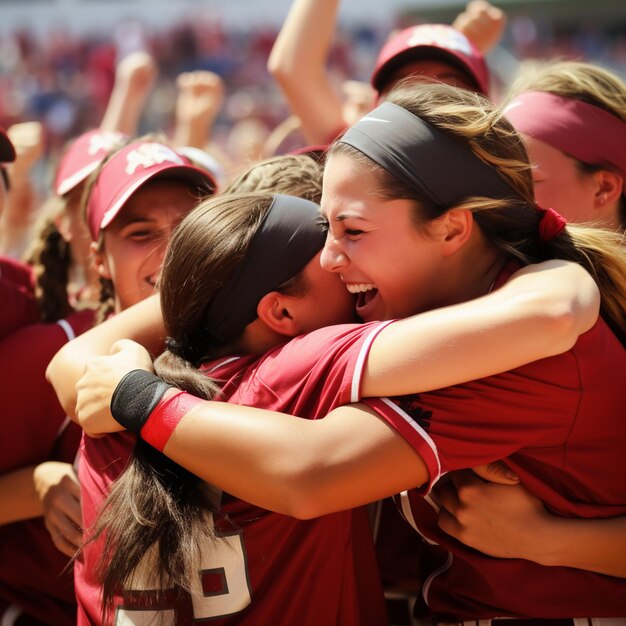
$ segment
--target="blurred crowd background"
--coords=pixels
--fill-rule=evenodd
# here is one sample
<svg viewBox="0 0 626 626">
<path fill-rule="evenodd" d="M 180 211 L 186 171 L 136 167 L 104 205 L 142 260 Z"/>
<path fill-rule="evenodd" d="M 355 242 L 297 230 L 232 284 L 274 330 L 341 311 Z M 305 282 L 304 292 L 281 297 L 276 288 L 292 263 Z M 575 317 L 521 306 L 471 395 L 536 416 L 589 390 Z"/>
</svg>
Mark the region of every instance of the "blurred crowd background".
<svg viewBox="0 0 626 626">
<path fill-rule="evenodd" d="M 140 131 L 171 130 L 176 97 L 175 80 L 180 73 L 200 69 L 213 71 L 222 77 L 225 87 L 225 100 L 215 124 L 213 141 L 227 149 L 230 134 L 235 126 L 263 137 L 288 116 L 287 104 L 265 68 L 268 55 L 290 3 L 256 0 L 253 13 L 245 0 L 168 2 L 159 21 L 160 3 L 139 0 L 99 2 L 107 21 L 98 17 L 93 0 L 0 1 L 0 124 L 6 128 L 17 122 L 37 120 L 44 124 L 45 140 L 44 164 L 54 159 L 69 138 L 99 124 L 113 85 L 116 65 L 127 53 L 146 49 L 158 63 L 158 78 L 141 120 Z M 498 47 L 487 58 L 497 83 L 504 89 L 521 61 L 552 58 L 579 59 L 599 63 L 626 78 L 626 5 L 623 0 L 567 1 L 513 1 L 496 3 L 507 12 L 507 29 Z M 375 5 L 361 0 L 344 0 L 338 31 L 328 68 L 338 85 L 349 79 L 367 81 L 378 51 L 392 28 L 423 22 L 450 23 L 465 4 L 461 2 L 380 2 Z M 40 171 L 51 171 L 45 164 Z"/>
</svg>

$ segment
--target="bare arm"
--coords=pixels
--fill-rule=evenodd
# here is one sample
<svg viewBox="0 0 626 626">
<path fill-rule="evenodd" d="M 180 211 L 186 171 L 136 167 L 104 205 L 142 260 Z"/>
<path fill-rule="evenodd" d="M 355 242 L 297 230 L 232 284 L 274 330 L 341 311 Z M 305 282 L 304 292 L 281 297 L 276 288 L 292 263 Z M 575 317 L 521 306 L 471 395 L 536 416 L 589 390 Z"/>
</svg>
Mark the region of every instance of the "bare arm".
<svg viewBox="0 0 626 626">
<path fill-rule="evenodd" d="M 42 515 L 43 510 L 33 482 L 33 473 L 36 466 L 30 466 L 0 475 L 0 525 L 28 519 Z"/>
<path fill-rule="evenodd" d="M 192 410 L 184 417 L 166 446 L 165 454 L 198 476 L 241 498 L 269 509 L 301 519 L 306 519 L 368 503 L 423 483 L 429 476 L 422 460 L 402 437 L 388 426 L 370 409 L 362 405 L 340 407 L 321 420 L 295 419 L 291 416 L 230 404 L 207 402 Z"/>
<path fill-rule="evenodd" d="M 464 34 L 484 55 L 491 50 L 499 43 L 506 25 L 506 15 L 503 10 L 491 4 L 485 0 L 471 0 L 466 7 L 455 19 L 452 26 Z"/>
<path fill-rule="evenodd" d="M 362 385 L 362 395 L 368 397 L 400 395 L 441 388 L 506 371 L 530 362 L 565 352 L 574 345 L 579 335 L 590 329 L 596 321 L 599 311 L 599 292 L 593 280 L 580 265 L 559 261 L 549 261 L 522 269 L 503 287 L 484 297 L 458 305 L 432 311 L 392 324 L 383 330 L 372 345 Z"/>
<path fill-rule="evenodd" d="M 264 412 L 262 420 L 258 409 L 204 402 L 183 418 L 166 449 L 166 454 L 191 471 L 238 496 L 274 510 L 302 518 L 362 504 L 424 482 L 426 473 L 423 463 L 403 439 L 368 411 L 344 408 L 319 421 L 294 420 L 288 416 Z M 382 343 L 386 350 L 400 350 L 391 359 L 381 347 L 373 348 L 364 382 L 365 395 L 405 394 L 450 377 L 459 378 L 461 374 L 448 371 L 459 365 L 457 351 L 465 350 L 467 364 L 461 363 L 468 380 L 485 374 L 484 365 L 471 362 L 478 341 L 481 351 L 492 336 L 486 332 L 495 321 L 489 314 L 485 324 L 485 305 L 500 309 L 493 352 L 489 367 L 496 367 L 499 358 L 511 368 L 512 353 L 517 351 L 530 361 L 566 348 L 596 320 L 598 305 L 594 282 L 584 273 L 562 274 L 576 268 L 569 264 L 550 262 L 550 271 L 542 273 L 530 267 L 501 289 L 485 298 L 484 304 L 468 303 L 462 307 L 452 307 L 450 317 L 434 318 L 430 313 L 407 320 L 410 331 L 403 336 L 381 333 L 374 344 Z M 120 429 L 108 412 L 111 395 L 118 381 L 128 370 L 146 366 L 146 355 L 133 343 L 114 356 L 92 361 L 79 385 L 79 419 L 88 433 L 95 434 Z M 544 281 L 546 274 L 567 286 L 566 276 L 576 278 L 575 286 L 546 288 Z M 430 374 L 435 353 L 443 374 Z M 444 328 L 459 340 L 438 337 Z M 412 372 L 408 375 L 398 371 L 397 360 Z M 427 319 L 426 326 L 412 336 L 421 319 Z M 425 358 L 415 356 L 425 343 Z M 478 340 L 472 337 L 475 332 L 486 334 Z M 408 326 L 402 321 L 389 327 Z M 384 362 L 380 367 L 374 362 L 378 357 Z M 509 350 L 500 349 L 506 339 Z M 537 294 L 530 288 L 535 283 Z M 508 332 L 501 334 L 502 325 Z"/>
<path fill-rule="evenodd" d="M 381 332 L 372 345 L 362 383 L 362 395 L 366 397 L 408 394 L 452 385 L 501 372 L 569 349 L 580 335 L 595 323 L 599 309 L 599 292 L 592 278 L 578 265 L 559 261 L 549 261 L 522 269 L 501 289 L 480 299 L 415 316 L 392 324 Z M 115 341 L 126 338 L 135 340 L 154 353 L 161 352 L 164 335 L 158 296 L 132 307 L 67 344 L 52 360 L 46 373 L 68 415 L 75 416 L 76 384 L 90 358 L 107 354 Z M 118 429 L 96 408 L 81 417 L 81 424 L 91 435 Z M 104 409 L 116 383 L 112 381 L 112 389 L 100 391 Z"/>
<path fill-rule="evenodd" d="M 211 71 L 199 71 L 181 73 L 177 78 L 178 95 L 176 102 L 175 128 L 173 142 L 177 146 L 188 146 L 205 149 L 210 141 L 213 125 L 223 103 L 224 97 L 224 85 L 222 79 L 216 74 Z"/>
<path fill-rule="evenodd" d="M 339 0 L 294 0 L 286 19 L 275 42 L 268 61 L 268 69 L 280 87 L 288 102 L 292 111 L 300 120 L 302 132 L 309 143 L 315 145 L 328 142 L 333 135 L 347 125 L 343 115 L 343 105 L 341 97 L 330 81 L 326 69 L 326 64 L 332 43 Z"/>
<path fill-rule="evenodd" d="M 116 131 L 130 135 L 136 134 L 144 107 L 157 74 L 157 69 L 153 58 L 146 52 L 141 51 L 130 54 L 122 59 L 116 68 L 115 83 L 100 126 L 102 130 Z"/>
<path fill-rule="evenodd" d="M 295 419 L 290 415 L 219 402 L 204 401 L 185 414 L 165 447 L 166 455 L 207 482 L 216 485 L 238 497 L 273 511 L 303 519 L 311 518 L 364 504 L 423 483 L 428 476 L 425 464 L 406 441 L 367 407 L 356 405 L 340 407 L 320 420 Z M 93 413 L 102 412 L 113 425 L 112 430 L 122 430 L 109 414 L 110 394 L 122 376 L 131 369 L 146 368 L 146 351 L 136 343 L 127 340 L 118 342 L 114 354 L 93 359 L 78 384 L 77 414 L 91 428 Z"/>
<path fill-rule="evenodd" d="M 37 216 L 38 200 L 31 179 L 32 169 L 43 153 L 44 146 L 43 131 L 41 123 L 33 121 L 14 124 L 8 129 L 7 133 L 16 150 L 16 160 L 8 165 L 9 187 L 5 206 L 0 218 L 0 252 L 18 259 L 28 247 L 33 223 Z"/>
<path fill-rule="evenodd" d="M 46 526 L 56 547 L 67 556 L 73 556 L 82 539 L 82 520 L 80 504 L 80 488 L 72 465 L 68 463 L 49 461 L 36 466 L 25 467 L 0 476 L 0 525 L 43 516 Z"/>
<path fill-rule="evenodd" d="M 523 486 L 507 486 L 484 482 L 468 471 L 451 473 L 453 482 L 436 494 L 442 507 L 439 520 L 441 528 L 465 544 L 489 555 L 501 558 L 523 558 L 547 566 L 562 566 L 578 568 L 618 577 L 626 578 L 626 516 L 607 519 L 574 519 L 555 516 L 548 512 L 540 501 L 529 493 Z"/>
<path fill-rule="evenodd" d="M 46 377 L 53 386 L 60 402 L 68 416 L 75 419 L 76 393 L 76 384 L 83 374 L 86 365 L 90 359 L 96 356 L 109 354 L 112 345 L 118 340 L 124 338 L 133 339 L 144 346 L 155 355 L 163 350 L 165 335 L 158 294 L 141 302 L 81 335 L 67 344 L 53 357 L 46 371 Z"/>
</svg>

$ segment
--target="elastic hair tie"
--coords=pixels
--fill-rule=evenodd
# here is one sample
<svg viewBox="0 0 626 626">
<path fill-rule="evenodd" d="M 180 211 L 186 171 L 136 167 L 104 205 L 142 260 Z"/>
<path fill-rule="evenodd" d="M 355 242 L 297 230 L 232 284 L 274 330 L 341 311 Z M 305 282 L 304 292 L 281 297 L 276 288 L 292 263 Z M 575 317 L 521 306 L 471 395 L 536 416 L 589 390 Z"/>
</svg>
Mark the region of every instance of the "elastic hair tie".
<svg viewBox="0 0 626 626">
<path fill-rule="evenodd" d="M 204 356 L 205 351 L 200 341 L 191 343 L 178 341 L 170 337 L 165 340 L 165 345 L 168 351 L 180 358 L 191 363 L 195 366 L 197 366 Z"/>
<path fill-rule="evenodd" d="M 548 242 L 559 236 L 565 228 L 567 223 L 566 219 L 560 214 L 552 208 L 545 209 L 537 205 L 537 210 L 540 214 L 539 225 L 539 237 L 542 242 Z"/>
</svg>

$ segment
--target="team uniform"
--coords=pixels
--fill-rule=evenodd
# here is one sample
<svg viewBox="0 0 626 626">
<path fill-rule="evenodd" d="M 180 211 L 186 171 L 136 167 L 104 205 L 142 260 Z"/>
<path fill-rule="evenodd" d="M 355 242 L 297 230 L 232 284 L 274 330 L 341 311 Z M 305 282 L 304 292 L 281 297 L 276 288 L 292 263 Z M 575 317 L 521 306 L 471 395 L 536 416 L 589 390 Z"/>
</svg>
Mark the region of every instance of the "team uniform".
<svg viewBox="0 0 626 626">
<path fill-rule="evenodd" d="M 6 256 L 0 256 L 0 301 L 2 305 L 0 309 L 0 340 L 14 331 L 23 326 L 34 323 L 38 320 L 38 314 L 34 291 L 34 280 L 31 268 L 27 265 Z"/>
<path fill-rule="evenodd" d="M 5 473 L 51 460 L 72 463 L 75 458 L 80 438 L 81 429 L 65 415 L 52 388 L 45 380 L 45 370 L 52 356 L 70 339 L 92 326 L 93 311 L 77 312 L 56 323 L 38 323 L 17 330 L 0 342 L 0 375 L 3 403 L 3 435 L 0 439 L 0 472 Z M 21 611 L 28 619 L 16 623 L 32 623 L 28 620 L 38 619 L 42 624 L 63 626 L 75 624 L 76 607 L 71 570 L 66 570 L 68 559 L 53 544 L 42 517 L 0 526 L 0 606 L 15 614 Z"/>
<path fill-rule="evenodd" d="M 505 373 L 447 389 L 401 398 L 364 400 L 413 446 L 428 466 L 430 481 L 424 487 L 396 496 L 397 505 L 410 524 L 427 540 L 431 569 L 422 587 L 419 612 L 445 622 L 509 616 L 532 618 L 626 617 L 626 586 L 623 580 L 574 568 L 544 567 L 528 560 L 491 558 L 452 539 L 438 527 L 436 498 L 430 490 L 446 472 L 503 459 L 533 494 L 540 498 L 551 512 L 567 517 L 600 518 L 626 515 L 626 493 L 624 452 L 626 440 L 624 371 L 626 367 L 626 351 L 602 319 L 590 331 L 581 336 L 570 352 L 544 359 Z"/>
<path fill-rule="evenodd" d="M 214 520 L 217 530 L 225 535 L 225 540 L 211 543 L 203 555 L 201 576 L 193 582 L 199 593 L 162 606 L 151 606 L 149 588 L 128 590 L 117 601 L 116 624 L 142 624 L 159 614 L 176 626 L 209 622 L 214 625 L 267 626 L 278 624 L 319 625 L 383 626 L 387 620 L 366 511 L 362 508 L 304 521 L 273 513 L 223 494 L 220 513 Z M 362 366 L 372 340 L 383 324 L 338 326 L 299 337 L 261 357 L 249 356 L 220 360 L 206 365 L 206 374 L 221 382 L 223 400 L 281 411 L 311 419 L 321 418 L 334 408 L 350 402 L 358 390 Z M 83 517 L 86 528 L 92 523 L 111 482 L 123 467 L 134 440 L 128 433 L 95 439 L 83 438 L 79 474 L 83 496 Z M 88 544 L 75 569 L 80 626 L 101 623 L 99 587 L 92 575 L 100 553 L 98 543 Z"/>
<path fill-rule="evenodd" d="M 420 569 L 408 573 L 428 576 L 422 588 L 423 612 L 436 619 L 451 620 L 504 616 L 555 617 L 625 615 L 626 589 L 622 580 L 571 568 L 544 567 L 526 561 L 485 557 L 457 543 L 437 528 L 435 507 L 427 494 L 443 473 L 505 458 L 524 484 L 557 513 L 570 516 L 595 517 L 626 515 L 626 487 L 623 483 L 623 448 L 626 433 L 622 417 L 626 391 L 619 383 L 626 361 L 624 349 L 601 319 L 569 352 L 499 375 L 444 390 L 405 398 L 364 400 L 417 450 L 427 464 L 431 478 L 428 485 L 398 499 L 404 514 L 430 544 Z M 338 622 L 331 598 L 346 581 L 337 581 L 338 566 L 331 567 L 333 583 L 321 591 L 325 599 L 322 614 L 313 611 L 314 593 L 327 583 L 327 559 L 316 560 L 301 540 L 291 546 L 285 525 L 332 523 L 333 515 L 302 523 L 223 496 L 223 511 L 239 527 L 242 551 L 248 585 L 227 586 L 239 592 L 238 611 L 229 616 L 212 614 L 210 593 L 199 603 L 190 598 L 195 614 L 182 607 L 160 607 L 177 615 L 176 625 L 187 624 L 192 615 L 199 621 L 213 619 L 214 624 L 353 623 L 364 624 L 371 611 L 354 622 Z M 330 327 L 295 339 L 259 358 L 250 356 L 210 364 L 208 374 L 222 382 L 223 396 L 230 402 L 261 407 L 313 419 L 321 417 L 338 405 L 359 401 L 362 369 L 371 341 L 387 323 L 376 323 Z M 98 624 L 97 586 L 88 577 L 98 557 L 92 550 L 76 584 L 80 604 L 89 599 L 81 624 Z M 263 585 L 264 564 L 279 548 L 285 548 L 290 566 L 273 567 L 271 589 Z M 133 607 L 149 611 L 146 592 L 121 598 L 118 617 L 131 615 Z M 101 469 L 110 467 L 110 458 L 102 458 L 92 463 L 93 494 L 106 494 L 108 483 L 99 479 Z M 309 591 L 304 602 L 283 590 L 294 590 L 294 580 L 305 581 Z M 98 503 L 93 496 L 85 519 L 93 519 Z M 219 598 L 228 604 L 233 599 L 225 584 Z M 312 566 L 310 581 L 299 569 L 304 562 Z M 210 558 L 211 546 L 203 576 L 217 568 Z M 225 519 L 216 519 L 216 526 L 227 533 L 234 529 L 223 526 Z M 86 440 L 95 448 L 104 440 Z M 146 618 L 137 612 L 134 623 Z"/>
</svg>

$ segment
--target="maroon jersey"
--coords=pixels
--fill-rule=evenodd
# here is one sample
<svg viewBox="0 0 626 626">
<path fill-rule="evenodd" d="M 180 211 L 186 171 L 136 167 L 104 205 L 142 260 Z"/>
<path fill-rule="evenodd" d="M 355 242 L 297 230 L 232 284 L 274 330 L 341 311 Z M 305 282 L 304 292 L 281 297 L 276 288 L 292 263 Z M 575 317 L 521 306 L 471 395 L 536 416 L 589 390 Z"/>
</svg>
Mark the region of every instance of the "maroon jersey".
<svg viewBox="0 0 626 626">
<path fill-rule="evenodd" d="M 6 472 L 52 460 L 73 463 L 80 438 L 80 428 L 66 417 L 51 386 L 45 379 L 45 370 L 51 358 L 67 341 L 91 326 L 94 312 L 84 310 L 56 323 L 39 323 L 21 328 L 0 342 L 0 385 L 3 402 L 3 435 L 0 439 L 0 472 Z M 5 525 L 0 527 L 0 603 L 15 605 L 25 615 L 55 626 L 70 626 L 76 622 L 76 606 L 71 568 L 67 568 L 68 558 L 55 547 L 41 517 Z"/>
<path fill-rule="evenodd" d="M 66 319 L 51 323 L 38 323 L 23 327 L 0 342 L 0 387 L 2 391 L 4 431 L 0 441 L 0 473 L 50 460 L 60 460 L 55 451 L 60 444 L 59 435 L 66 429 L 74 434 L 70 452 L 66 460 L 73 461 L 80 438 L 80 428 L 69 421 L 58 401 L 53 388 L 45 379 L 45 370 L 52 357 L 66 342 L 92 326 L 94 313 L 90 309 L 72 314 Z"/>
<path fill-rule="evenodd" d="M 447 389 L 402 398 L 365 400 L 420 453 L 429 468 L 430 482 L 421 489 L 396 497 L 406 519 L 429 541 L 434 566 L 422 589 L 423 606 L 441 620 L 448 621 L 505 616 L 546 618 L 626 616 L 626 586 L 621 579 L 572 568 L 542 566 L 526 560 L 491 558 L 464 546 L 441 531 L 437 524 L 437 507 L 429 489 L 447 472 L 503 459 L 533 494 L 540 498 L 552 513 L 566 517 L 599 518 L 626 515 L 626 485 L 625 476 L 626 423 L 624 419 L 626 351 L 602 320 L 582 336 L 568 353 L 544 359 L 505 373 Z"/>
<path fill-rule="evenodd" d="M 380 626 L 387 622 L 366 512 L 362 508 L 302 521 L 267 511 L 223 493 L 220 514 L 214 517 L 216 528 L 225 536 L 224 540 L 210 543 L 201 556 L 201 570 L 196 581 L 191 581 L 196 593 L 156 606 L 152 603 L 149 581 L 140 588 L 126 591 L 116 602 L 116 623 L 144 624 L 148 618 L 162 616 L 168 624 L 183 626 L 204 622 L 216 625 L 267 626 L 278 624 Z M 358 396 L 363 363 L 374 336 L 384 325 L 348 325 L 326 329 L 297 338 L 259 358 L 251 356 L 219 360 L 206 366 L 206 373 L 222 384 L 222 400 L 282 411 L 310 419 L 323 417 L 336 406 L 350 402 Z M 88 525 L 93 520 L 113 477 L 123 466 L 133 439 L 127 434 L 95 439 L 85 438 L 80 463 L 84 523 Z M 80 624 L 99 624 L 101 617 L 99 588 L 92 575 L 99 555 L 98 543 L 87 547 L 75 570 Z"/>
<path fill-rule="evenodd" d="M 23 326 L 34 323 L 38 320 L 38 314 L 34 291 L 34 284 L 31 267 L 6 256 L 0 256 L 0 340 L 14 331 Z"/>
</svg>

